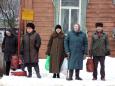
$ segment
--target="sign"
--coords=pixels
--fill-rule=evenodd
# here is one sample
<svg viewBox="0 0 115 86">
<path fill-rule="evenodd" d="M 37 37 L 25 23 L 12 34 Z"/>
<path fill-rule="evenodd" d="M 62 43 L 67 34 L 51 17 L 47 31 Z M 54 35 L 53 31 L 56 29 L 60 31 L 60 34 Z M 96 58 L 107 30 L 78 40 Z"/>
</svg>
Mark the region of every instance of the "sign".
<svg viewBox="0 0 115 86">
<path fill-rule="evenodd" d="M 23 9 L 22 12 L 22 20 L 33 20 L 34 18 L 34 11 L 31 9 Z"/>
</svg>

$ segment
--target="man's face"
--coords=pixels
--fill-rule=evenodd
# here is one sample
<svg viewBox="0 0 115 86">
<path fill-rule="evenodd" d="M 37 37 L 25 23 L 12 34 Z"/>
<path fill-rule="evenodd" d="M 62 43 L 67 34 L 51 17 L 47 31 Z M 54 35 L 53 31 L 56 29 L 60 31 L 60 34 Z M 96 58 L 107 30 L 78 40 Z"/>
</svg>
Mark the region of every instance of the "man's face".
<svg viewBox="0 0 115 86">
<path fill-rule="evenodd" d="M 27 32 L 30 33 L 34 30 L 30 27 L 27 27 Z"/>
<path fill-rule="evenodd" d="M 104 29 L 102 27 L 98 27 L 95 29 L 99 32 L 100 32 Z"/>
<path fill-rule="evenodd" d="M 75 24 L 74 26 L 74 30 L 75 32 L 79 32 L 79 28 L 78 24 Z"/>
</svg>

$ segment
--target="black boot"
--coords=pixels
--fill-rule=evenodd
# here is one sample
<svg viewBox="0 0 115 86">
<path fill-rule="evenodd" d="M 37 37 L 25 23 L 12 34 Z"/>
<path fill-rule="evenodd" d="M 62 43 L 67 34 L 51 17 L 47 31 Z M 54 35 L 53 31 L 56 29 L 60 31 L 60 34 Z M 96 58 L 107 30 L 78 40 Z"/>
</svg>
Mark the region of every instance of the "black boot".
<svg viewBox="0 0 115 86">
<path fill-rule="evenodd" d="M 29 66 L 26 68 L 28 69 L 28 73 L 29 73 L 27 77 L 32 77 L 32 68 L 33 67 Z"/>
<path fill-rule="evenodd" d="M 60 74 L 58 72 L 57 74 L 57 78 L 60 78 Z"/>
<path fill-rule="evenodd" d="M 7 63 L 6 61 L 6 71 L 5 69 L 6 73 L 5 71 L 6 76 L 9 76 L 10 71 L 10 67 L 11 63 L 9 60 Z"/>
<path fill-rule="evenodd" d="M 38 65 L 34 67 L 34 68 L 36 72 L 37 78 L 41 78 L 41 76 L 39 70 L 39 66 Z"/>
<path fill-rule="evenodd" d="M 77 80 L 81 80 L 83 79 L 79 77 L 79 71 L 81 70 L 77 69 L 75 71 L 75 79 Z"/>
<path fill-rule="evenodd" d="M 56 73 L 54 73 L 53 76 L 53 78 L 56 78 Z"/>
<path fill-rule="evenodd" d="M 25 71 L 25 65 L 23 63 L 21 66 L 22 71 L 26 72 Z"/>
<path fill-rule="evenodd" d="M 73 76 L 73 70 L 69 70 L 69 77 L 67 77 L 67 81 L 68 79 L 69 81 L 74 79 L 72 78 Z"/>
</svg>

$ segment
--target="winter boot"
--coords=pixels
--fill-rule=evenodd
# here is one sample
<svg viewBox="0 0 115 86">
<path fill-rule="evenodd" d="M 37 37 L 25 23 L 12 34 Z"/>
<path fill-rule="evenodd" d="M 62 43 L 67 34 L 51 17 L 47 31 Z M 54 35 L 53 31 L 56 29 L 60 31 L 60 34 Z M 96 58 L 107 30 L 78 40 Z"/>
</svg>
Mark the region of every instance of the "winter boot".
<svg viewBox="0 0 115 86">
<path fill-rule="evenodd" d="M 97 80 L 97 78 L 93 77 L 92 81 L 93 80 Z"/>
<path fill-rule="evenodd" d="M 79 71 L 81 70 L 77 69 L 75 71 L 75 79 L 77 80 L 81 80 L 83 79 L 79 77 Z"/>
<path fill-rule="evenodd" d="M 32 77 L 32 67 L 28 66 L 27 69 L 28 69 L 28 73 L 29 73 L 27 77 Z"/>
<path fill-rule="evenodd" d="M 101 77 L 102 82 L 103 81 L 106 81 L 104 77 Z"/>
<path fill-rule="evenodd" d="M 57 78 L 60 78 L 60 74 L 58 72 L 57 74 Z"/>
<path fill-rule="evenodd" d="M 54 73 L 53 76 L 53 78 L 56 78 L 56 73 Z"/>
<path fill-rule="evenodd" d="M 69 77 L 67 77 L 68 82 L 69 81 L 73 80 L 72 76 L 73 78 L 73 70 L 69 70 Z"/>
<path fill-rule="evenodd" d="M 39 70 L 39 66 L 38 65 L 34 67 L 36 72 L 37 78 L 41 78 L 41 76 Z"/>
</svg>

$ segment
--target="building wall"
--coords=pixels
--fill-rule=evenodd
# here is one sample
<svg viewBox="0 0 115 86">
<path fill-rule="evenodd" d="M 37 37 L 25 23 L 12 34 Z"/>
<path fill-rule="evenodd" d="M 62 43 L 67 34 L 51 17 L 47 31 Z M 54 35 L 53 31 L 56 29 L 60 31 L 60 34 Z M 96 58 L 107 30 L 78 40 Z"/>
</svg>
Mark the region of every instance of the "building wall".
<svg viewBox="0 0 115 86">
<path fill-rule="evenodd" d="M 50 36 L 53 30 L 54 24 L 54 6 L 52 2 L 52 0 L 22 0 L 23 6 L 21 7 L 26 8 L 33 9 L 35 13 L 34 15 L 34 19 L 33 23 L 34 22 L 36 26 L 36 30 L 40 35 L 42 40 L 42 44 L 40 49 L 40 53 L 39 54 L 40 58 L 45 58 L 45 53 L 47 48 L 47 44 Z"/>
<path fill-rule="evenodd" d="M 104 30 L 107 34 L 108 33 L 110 43 L 110 47 L 112 52 L 112 56 L 115 56 L 115 41 L 112 37 L 112 31 L 114 27 L 115 29 L 115 6 L 112 2 L 112 0 L 89 0 L 87 11 L 87 28 L 88 32 L 89 42 L 90 43 L 91 36 L 92 34 L 95 30 L 95 23 L 98 22 L 103 22 L 104 24 Z"/>
<path fill-rule="evenodd" d="M 90 44 L 91 36 L 92 34 L 95 30 L 95 23 L 98 22 L 103 22 L 104 24 L 104 30 L 107 34 L 108 33 L 110 44 L 111 49 L 112 53 L 112 56 L 115 56 L 115 41 L 112 37 L 112 31 L 114 27 L 115 29 L 115 6 L 112 2 L 112 0 L 89 0 L 89 2 L 87 6 L 86 25 L 88 33 L 89 41 L 89 46 Z M 45 54 L 47 46 L 48 41 L 51 33 L 52 33 L 54 25 L 54 6 L 52 2 L 52 0 L 22 0 L 22 7 L 33 9 L 35 13 L 34 18 L 34 24 L 35 22 L 37 32 L 40 33 L 42 40 L 42 45 L 40 51 L 40 56 L 41 58 L 45 58 Z"/>
</svg>

